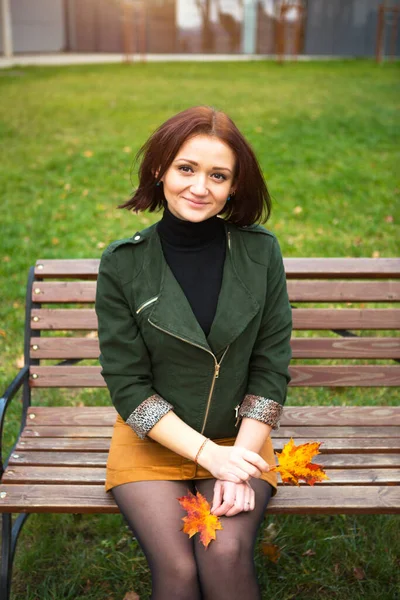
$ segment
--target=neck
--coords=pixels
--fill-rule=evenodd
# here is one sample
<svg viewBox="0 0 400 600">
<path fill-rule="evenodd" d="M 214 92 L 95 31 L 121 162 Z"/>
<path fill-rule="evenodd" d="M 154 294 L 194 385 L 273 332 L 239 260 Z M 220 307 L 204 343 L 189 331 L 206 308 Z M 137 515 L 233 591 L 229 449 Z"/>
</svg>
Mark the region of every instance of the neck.
<svg viewBox="0 0 400 600">
<path fill-rule="evenodd" d="M 158 223 L 157 230 L 162 240 L 167 243 L 176 247 L 189 248 L 200 247 L 205 246 L 212 242 L 215 238 L 223 232 L 223 220 L 215 216 L 200 222 L 193 222 L 181 219 L 172 214 L 166 205 L 162 218 Z"/>
</svg>

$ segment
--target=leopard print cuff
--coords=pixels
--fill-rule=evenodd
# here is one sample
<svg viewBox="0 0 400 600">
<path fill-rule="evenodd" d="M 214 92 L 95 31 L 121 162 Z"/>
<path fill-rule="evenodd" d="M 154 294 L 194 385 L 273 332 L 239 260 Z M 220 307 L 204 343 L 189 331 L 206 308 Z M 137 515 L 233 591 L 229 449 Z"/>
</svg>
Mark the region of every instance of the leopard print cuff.
<svg viewBox="0 0 400 600">
<path fill-rule="evenodd" d="M 157 394 L 154 394 L 143 401 L 131 414 L 126 421 L 126 422 L 140 438 L 144 439 L 153 426 L 166 414 L 170 411 L 174 409 L 173 405 L 165 400 Z"/>
<path fill-rule="evenodd" d="M 273 430 L 279 430 L 280 425 L 279 421 L 283 410 L 283 406 L 275 401 L 267 398 L 250 394 L 247 394 L 244 398 L 239 410 L 238 416 L 252 418 L 261 421 L 271 426 Z"/>
</svg>

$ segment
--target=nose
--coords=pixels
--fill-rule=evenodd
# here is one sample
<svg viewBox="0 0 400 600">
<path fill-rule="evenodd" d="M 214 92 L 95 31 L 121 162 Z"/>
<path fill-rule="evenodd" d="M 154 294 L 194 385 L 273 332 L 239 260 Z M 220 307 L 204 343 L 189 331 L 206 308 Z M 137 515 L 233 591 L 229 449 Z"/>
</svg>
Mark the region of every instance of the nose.
<svg viewBox="0 0 400 600">
<path fill-rule="evenodd" d="M 192 183 L 190 187 L 190 191 L 193 195 L 200 196 L 206 196 L 208 192 L 205 181 L 204 177 L 198 176 L 195 181 L 192 181 Z"/>
</svg>

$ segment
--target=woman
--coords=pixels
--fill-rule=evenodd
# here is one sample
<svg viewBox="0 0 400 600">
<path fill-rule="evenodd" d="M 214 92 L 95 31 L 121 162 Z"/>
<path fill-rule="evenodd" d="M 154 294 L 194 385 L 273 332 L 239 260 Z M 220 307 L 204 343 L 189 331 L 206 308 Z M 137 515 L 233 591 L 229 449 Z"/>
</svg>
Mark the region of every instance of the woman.
<svg viewBox="0 0 400 600">
<path fill-rule="evenodd" d="M 138 190 L 121 208 L 153 211 L 163 209 L 162 219 L 131 238 L 111 243 L 102 256 L 97 287 L 96 308 L 98 317 L 102 372 L 117 412 L 107 464 L 106 485 L 145 553 L 152 575 L 152 599 L 257 599 L 261 597 L 254 564 L 254 545 L 269 500 L 277 491 L 276 473 L 268 472 L 270 464 L 275 464 L 270 432 L 278 427 L 289 379 L 291 314 L 281 253 L 275 236 L 255 222 L 270 214 L 270 197 L 255 155 L 241 133 L 227 115 L 204 105 L 188 109 L 167 120 L 142 147 Z M 212 505 L 212 513 L 220 517 L 223 528 L 206 549 L 196 537 L 190 539 L 182 530 L 185 513 L 177 500 L 189 491 L 200 491 Z"/>
</svg>

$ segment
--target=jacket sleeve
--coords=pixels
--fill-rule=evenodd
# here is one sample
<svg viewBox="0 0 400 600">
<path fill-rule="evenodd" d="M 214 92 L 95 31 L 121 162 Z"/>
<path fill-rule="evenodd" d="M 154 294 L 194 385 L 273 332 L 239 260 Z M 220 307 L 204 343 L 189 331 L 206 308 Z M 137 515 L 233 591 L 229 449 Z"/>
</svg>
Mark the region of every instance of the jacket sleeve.
<svg viewBox="0 0 400 600">
<path fill-rule="evenodd" d="M 125 296 L 118 274 L 116 253 L 106 249 L 101 259 L 97 284 L 95 308 L 98 320 L 98 333 L 99 337 L 101 373 L 107 385 L 113 403 L 117 411 L 126 423 L 130 426 L 142 440 L 154 425 L 168 412 L 173 409 L 173 405 L 161 397 L 152 386 L 152 375 L 150 358 L 136 321 Z"/>
<path fill-rule="evenodd" d="M 288 368 L 292 356 L 290 342 L 292 327 L 292 313 L 287 291 L 286 278 L 281 251 L 277 240 L 274 238 L 267 274 L 267 294 L 261 323 L 257 338 L 253 348 L 250 360 L 247 391 L 238 413 L 240 417 L 247 417 L 256 419 L 268 424 L 275 430 L 279 430 L 279 422 L 287 394 L 287 386 L 290 381 L 290 376 Z"/>
</svg>

